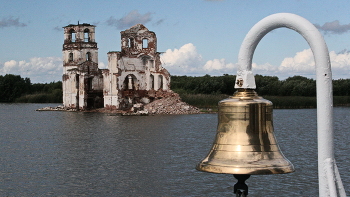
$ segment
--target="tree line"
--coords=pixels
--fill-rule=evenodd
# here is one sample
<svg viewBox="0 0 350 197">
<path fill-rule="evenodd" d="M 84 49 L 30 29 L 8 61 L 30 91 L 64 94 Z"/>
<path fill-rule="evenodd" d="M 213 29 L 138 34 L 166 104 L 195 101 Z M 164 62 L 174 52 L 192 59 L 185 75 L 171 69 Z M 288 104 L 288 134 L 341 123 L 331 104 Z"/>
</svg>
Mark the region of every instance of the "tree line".
<svg viewBox="0 0 350 197">
<path fill-rule="evenodd" d="M 62 81 L 47 83 L 36 83 L 32 84 L 30 78 L 23 78 L 19 75 L 7 74 L 5 76 L 0 75 L 0 102 L 18 102 L 41 103 L 62 103 Z"/>
<path fill-rule="evenodd" d="M 3 76 L 0 75 L 0 102 L 14 102 L 61 103 L 62 101 L 62 81 L 47 83 L 36 83 L 32 84 L 29 78 L 23 78 L 19 75 L 7 74 Z M 217 95 L 223 94 L 226 95 L 231 95 L 236 91 L 234 87 L 236 76 L 225 74 L 222 76 L 213 76 L 207 75 L 195 77 L 193 76 L 171 76 L 171 89 L 176 92 L 182 94 L 194 94 Z M 316 96 L 316 81 L 302 76 L 295 76 L 282 80 L 275 76 L 269 76 L 255 75 L 257 93 L 262 96 L 291 96 L 314 97 Z M 350 96 L 350 79 L 338 79 L 333 81 L 333 96 Z"/>
<path fill-rule="evenodd" d="M 256 91 L 259 95 L 264 96 L 295 96 L 316 97 L 316 80 L 308 78 L 301 76 L 296 76 L 290 77 L 284 80 L 279 80 L 279 78 L 275 76 L 269 76 L 255 75 L 256 87 Z M 232 95 L 236 91 L 234 87 L 236 76 L 232 75 L 225 74 L 222 76 L 212 76 L 208 75 L 196 77 L 190 76 L 171 76 L 171 89 L 176 92 L 192 94 L 221 94 Z M 350 79 L 338 79 L 333 81 L 333 96 L 350 96 Z"/>
</svg>

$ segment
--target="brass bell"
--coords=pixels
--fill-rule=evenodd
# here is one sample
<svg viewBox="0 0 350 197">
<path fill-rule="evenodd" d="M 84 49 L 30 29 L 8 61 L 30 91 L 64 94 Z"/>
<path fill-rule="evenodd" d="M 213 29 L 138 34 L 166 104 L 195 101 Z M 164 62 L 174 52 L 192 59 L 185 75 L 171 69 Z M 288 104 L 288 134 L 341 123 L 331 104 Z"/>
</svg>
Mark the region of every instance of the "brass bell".
<svg viewBox="0 0 350 197">
<path fill-rule="evenodd" d="M 251 175 L 260 174 L 281 174 L 294 172 L 294 168 L 291 162 L 285 158 L 278 145 L 274 135 L 272 114 L 273 108 L 272 102 L 258 96 L 254 90 L 250 89 L 239 89 L 232 96 L 219 102 L 218 123 L 216 138 L 210 151 L 207 157 L 198 164 L 196 168 L 197 170 L 206 172 L 234 174 L 238 175 L 243 174 Z"/>
</svg>

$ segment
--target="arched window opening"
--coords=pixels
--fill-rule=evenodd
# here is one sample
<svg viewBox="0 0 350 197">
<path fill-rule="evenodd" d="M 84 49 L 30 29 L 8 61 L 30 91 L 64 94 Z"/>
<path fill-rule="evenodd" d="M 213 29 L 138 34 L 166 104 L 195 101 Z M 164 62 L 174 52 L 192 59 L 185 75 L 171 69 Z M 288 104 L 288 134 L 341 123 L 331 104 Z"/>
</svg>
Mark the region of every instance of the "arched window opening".
<svg viewBox="0 0 350 197">
<path fill-rule="evenodd" d="M 159 89 L 163 89 L 163 77 L 164 76 L 160 75 L 158 77 L 158 87 Z"/>
<path fill-rule="evenodd" d="M 132 76 L 128 75 L 127 80 L 128 78 L 128 82 L 127 86 L 129 90 L 130 90 L 134 89 L 133 85 L 135 85 L 133 83 Z"/>
<path fill-rule="evenodd" d="M 138 88 L 138 81 L 136 77 L 132 74 L 130 74 L 126 76 L 123 83 L 123 89 L 126 90 L 137 90 Z"/>
<path fill-rule="evenodd" d="M 149 60 L 150 67 L 153 68 L 154 68 L 154 60 Z"/>
<path fill-rule="evenodd" d="M 86 54 L 86 61 L 91 61 L 91 54 L 92 53 L 88 52 Z"/>
<path fill-rule="evenodd" d="M 73 61 L 73 53 L 69 53 L 69 62 Z"/>
<path fill-rule="evenodd" d="M 154 77 L 151 73 L 150 77 L 150 81 L 149 84 L 151 85 L 150 89 L 154 89 Z"/>
<path fill-rule="evenodd" d="M 133 38 L 129 38 L 129 43 L 128 44 L 129 48 L 134 48 L 134 39 Z"/>
<path fill-rule="evenodd" d="M 89 29 L 85 29 L 84 32 L 84 42 L 90 42 L 89 31 Z"/>
<path fill-rule="evenodd" d="M 142 47 L 144 48 L 148 48 L 148 39 L 144 38 L 142 41 Z"/>
<path fill-rule="evenodd" d="M 71 29 L 70 32 L 70 36 L 69 40 L 72 42 L 75 42 L 76 40 L 76 33 L 74 29 Z"/>
</svg>

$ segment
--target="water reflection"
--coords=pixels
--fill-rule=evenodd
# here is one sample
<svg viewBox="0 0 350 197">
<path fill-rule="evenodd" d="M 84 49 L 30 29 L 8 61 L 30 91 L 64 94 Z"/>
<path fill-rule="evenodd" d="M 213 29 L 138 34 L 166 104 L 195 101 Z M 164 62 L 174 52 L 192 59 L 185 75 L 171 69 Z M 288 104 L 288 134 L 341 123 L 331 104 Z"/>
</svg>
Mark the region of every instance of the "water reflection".
<svg viewBox="0 0 350 197">
<path fill-rule="evenodd" d="M 48 105 L 28 104 L 0 104 L 1 121 L 0 144 L 0 178 L 0 196 L 161 196 L 232 196 L 233 185 L 236 181 L 232 175 L 207 173 L 196 171 L 195 166 L 208 152 L 215 137 L 215 132 L 217 125 L 217 114 L 134 117 L 109 116 L 105 114 L 91 113 L 37 112 L 33 110 Z M 318 196 L 317 165 L 316 110 L 312 109 L 305 110 L 274 110 L 274 120 L 275 134 L 282 151 L 289 160 L 294 164 L 296 172 L 290 174 L 253 176 L 246 182 L 250 189 L 250 196 Z M 335 108 L 335 128 L 336 158 L 345 188 L 350 188 L 350 176 L 348 172 L 349 146 L 350 108 Z"/>
</svg>

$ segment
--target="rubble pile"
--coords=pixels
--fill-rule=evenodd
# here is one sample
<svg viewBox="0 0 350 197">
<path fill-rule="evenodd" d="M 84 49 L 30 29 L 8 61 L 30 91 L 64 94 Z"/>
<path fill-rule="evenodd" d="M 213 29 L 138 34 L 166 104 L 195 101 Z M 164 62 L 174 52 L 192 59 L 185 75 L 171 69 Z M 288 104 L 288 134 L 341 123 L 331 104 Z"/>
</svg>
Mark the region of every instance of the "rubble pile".
<svg viewBox="0 0 350 197">
<path fill-rule="evenodd" d="M 68 111 L 68 109 L 67 109 L 62 106 L 59 106 L 55 107 L 45 107 L 35 110 L 38 111 Z"/>
<path fill-rule="evenodd" d="M 81 111 L 90 112 L 98 112 L 112 114 L 119 114 L 125 116 L 143 116 L 159 114 L 197 114 L 201 111 L 196 107 L 190 105 L 182 101 L 180 97 L 177 93 L 170 91 L 161 95 L 165 97 L 159 97 L 151 102 L 147 103 L 137 103 L 133 104 L 131 108 L 126 110 L 109 109 L 105 108 L 90 109 L 80 110 Z M 38 111 L 80 111 L 79 110 L 68 108 L 61 106 L 56 107 L 46 107 L 36 110 Z"/>
<path fill-rule="evenodd" d="M 180 96 L 176 93 L 174 93 L 170 96 L 155 100 L 152 102 L 145 105 L 143 109 L 149 113 L 147 114 L 196 114 L 201 113 L 199 109 L 188 104 L 184 102 L 182 102 Z"/>
</svg>

